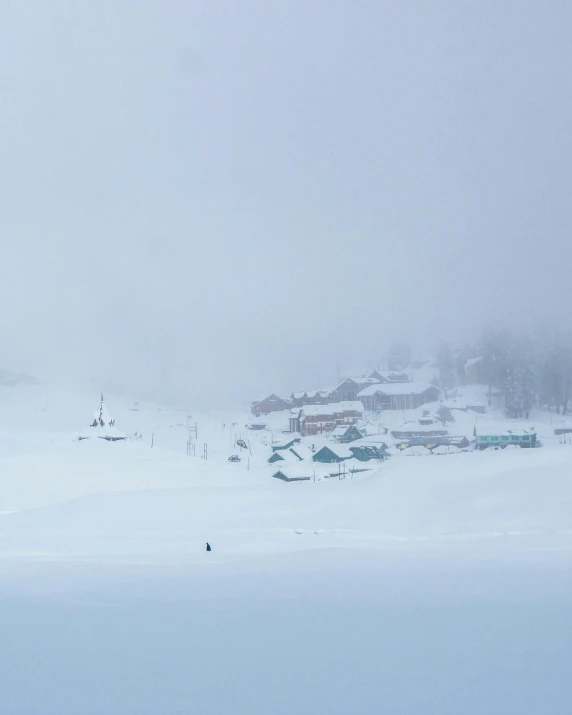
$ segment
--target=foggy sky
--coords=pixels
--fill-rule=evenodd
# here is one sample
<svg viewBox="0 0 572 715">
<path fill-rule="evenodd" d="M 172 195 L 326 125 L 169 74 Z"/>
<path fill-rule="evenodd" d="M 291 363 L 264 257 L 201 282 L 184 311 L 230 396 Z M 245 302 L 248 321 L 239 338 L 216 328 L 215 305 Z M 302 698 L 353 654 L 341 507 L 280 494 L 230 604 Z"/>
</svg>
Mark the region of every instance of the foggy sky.
<svg viewBox="0 0 572 715">
<path fill-rule="evenodd" d="M 572 111 L 570 33 L 572 9 L 569 3 L 516 1 L 389 2 L 361 0 L 186 0 L 32 0 L 0 4 L 0 113 L 2 249 L 0 267 L 0 367 L 49 375 L 90 377 L 113 389 L 201 406 L 246 403 L 259 392 L 323 387 L 335 380 L 336 367 L 375 362 L 395 338 L 407 338 L 419 352 L 432 350 L 441 337 L 461 341 L 477 333 L 487 319 L 521 327 L 546 319 L 567 321 L 571 306 L 570 263 Z"/>
</svg>

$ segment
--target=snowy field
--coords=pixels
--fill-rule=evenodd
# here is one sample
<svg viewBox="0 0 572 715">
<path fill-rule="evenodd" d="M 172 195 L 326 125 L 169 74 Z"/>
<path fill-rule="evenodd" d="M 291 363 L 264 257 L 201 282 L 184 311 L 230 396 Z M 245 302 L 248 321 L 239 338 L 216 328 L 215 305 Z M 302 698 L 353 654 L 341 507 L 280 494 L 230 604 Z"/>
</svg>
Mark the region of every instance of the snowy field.
<svg viewBox="0 0 572 715">
<path fill-rule="evenodd" d="M 78 441 L 98 404 L 99 393 L 83 388 L 44 384 L 0 388 L 0 711 L 12 715 L 116 715 L 348 713 L 445 714 L 569 714 L 572 690 L 568 673 L 572 623 L 572 446 L 553 435 L 557 418 L 536 413 L 530 420 L 544 446 L 540 449 L 474 452 L 416 457 L 396 453 L 388 436 L 392 458 L 353 478 L 287 483 L 271 478 L 270 444 L 283 436 L 287 415 L 272 416 L 268 431 L 257 434 L 246 431 L 247 414 L 199 414 L 105 397 L 119 430 L 143 439 L 112 443 L 94 439 Z M 495 410 L 482 415 L 459 412 L 448 432 L 472 437 L 473 429 L 503 424 Z M 419 417 L 418 412 L 382 415 L 390 430 Z M 187 456 L 187 423 L 198 425 L 193 457 Z M 236 438 L 248 440 L 247 451 L 236 448 Z M 227 462 L 239 450 L 241 463 Z M 214 551 L 203 550 L 208 539 Z"/>
</svg>

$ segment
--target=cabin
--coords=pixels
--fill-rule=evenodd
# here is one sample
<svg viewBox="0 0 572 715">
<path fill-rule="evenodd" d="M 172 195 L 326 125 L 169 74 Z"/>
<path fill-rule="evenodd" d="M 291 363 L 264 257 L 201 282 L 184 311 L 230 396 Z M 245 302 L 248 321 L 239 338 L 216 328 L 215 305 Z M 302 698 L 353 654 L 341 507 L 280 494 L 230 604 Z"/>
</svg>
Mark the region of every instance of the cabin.
<svg viewBox="0 0 572 715">
<path fill-rule="evenodd" d="M 429 384 L 424 383 L 408 382 L 410 383 L 378 384 L 370 385 L 359 392 L 357 396 L 361 401 L 365 410 L 372 412 L 387 410 L 404 410 L 415 409 L 425 404 L 437 401 L 439 396 L 438 388 Z"/>
<path fill-rule="evenodd" d="M 352 451 L 347 447 L 340 445 L 325 445 L 316 451 L 313 456 L 313 461 L 321 463 L 338 463 L 347 459 L 351 459 L 354 455 Z"/>
<path fill-rule="evenodd" d="M 272 477 L 287 482 L 308 481 L 312 479 L 312 474 L 308 471 L 301 472 L 297 472 L 290 470 L 285 470 L 282 468 L 272 474 Z"/>
<path fill-rule="evenodd" d="M 541 446 L 535 433 L 526 431 L 510 431 L 508 430 L 504 433 L 500 434 L 476 435 L 476 447 L 481 451 L 488 448 L 504 448 L 510 445 L 517 446 L 523 448 L 535 448 Z"/>
<path fill-rule="evenodd" d="M 251 407 L 251 411 L 256 417 L 290 409 L 291 405 L 288 401 L 273 393 L 262 400 L 253 402 Z"/>
<path fill-rule="evenodd" d="M 333 431 L 330 436 L 331 440 L 341 443 L 349 443 L 362 438 L 365 436 L 355 425 L 338 425 Z"/>
<path fill-rule="evenodd" d="M 386 443 L 372 443 L 364 440 L 358 444 L 352 444 L 349 448 L 352 453 L 354 458 L 362 462 L 366 462 L 372 460 L 382 460 L 388 457 L 388 449 Z"/>
</svg>

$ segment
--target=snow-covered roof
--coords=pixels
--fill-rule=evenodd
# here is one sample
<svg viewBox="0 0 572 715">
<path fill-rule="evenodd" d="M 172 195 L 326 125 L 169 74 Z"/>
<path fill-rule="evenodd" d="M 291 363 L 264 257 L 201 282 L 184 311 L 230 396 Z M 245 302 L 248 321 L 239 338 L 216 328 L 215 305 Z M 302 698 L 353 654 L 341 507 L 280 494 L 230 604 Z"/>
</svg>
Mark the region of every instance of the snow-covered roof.
<svg viewBox="0 0 572 715">
<path fill-rule="evenodd" d="M 408 456 L 420 456 L 429 455 L 430 451 L 426 447 L 420 446 L 411 446 L 401 450 L 401 454 Z"/>
<path fill-rule="evenodd" d="M 327 449 L 331 451 L 334 455 L 341 459 L 353 458 L 353 453 L 346 445 L 334 444 L 329 443 L 317 449 L 313 456 L 315 460 L 315 458 L 323 449 Z"/>
<path fill-rule="evenodd" d="M 302 444 L 298 444 L 291 447 L 288 451 L 292 453 L 296 457 L 300 460 L 304 460 L 309 459 L 314 455 L 310 448 Z"/>
<path fill-rule="evenodd" d="M 284 434 L 281 438 L 276 440 L 272 445 L 274 450 L 281 450 L 285 449 L 293 442 L 300 442 L 301 438 L 300 434 L 296 432 L 292 432 L 290 433 Z"/>
<path fill-rule="evenodd" d="M 365 367 L 361 366 L 343 370 L 339 374 L 339 379 L 340 383 L 344 381 L 349 378 L 353 378 L 353 376 L 358 376 L 363 377 L 374 371 Z"/>
<path fill-rule="evenodd" d="M 379 447 L 382 445 L 387 445 L 387 438 L 382 435 L 370 435 L 357 440 L 351 443 L 351 447 L 362 446 L 374 446 Z"/>
<path fill-rule="evenodd" d="M 307 405 L 301 408 L 300 411 L 305 416 L 334 416 L 334 415 L 352 411 L 360 413 L 364 411 L 363 404 L 359 401 L 343 401 L 341 402 L 322 405 Z"/>
<path fill-rule="evenodd" d="M 348 377 L 342 381 L 338 387 L 344 383 L 350 380 L 359 385 L 380 384 L 378 379 L 369 377 Z"/>
<path fill-rule="evenodd" d="M 508 429 L 505 427 L 499 426 L 498 430 L 493 427 L 491 429 L 490 427 L 485 430 L 479 429 L 479 426 L 476 427 L 477 436 L 482 437 L 486 436 L 489 437 L 522 436 L 535 434 L 535 430 L 531 429 L 525 429 L 521 427 L 512 429 Z"/>
<path fill-rule="evenodd" d="M 344 436 L 346 432 L 350 429 L 358 429 L 356 425 L 338 425 L 333 431 L 331 435 L 332 438 L 340 437 Z"/>
<path fill-rule="evenodd" d="M 454 445 L 439 445 L 431 450 L 432 454 L 448 454 L 457 452 L 460 450 Z"/>
<path fill-rule="evenodd" d="M 393 396 L 417 394 L 421 394 L 432 388 L 437 389 L 429 383 L 415 382 L 410 382 L 406 383 L 380 383 L 368 386 L 358 393 L 358 397 L 363 397 L 372 396 L 379 393 L 384 395 Z"/>
<path fill-rule="evenodd" d="M 404 377 L 406 382 L 410 381 L 410 377 L 408 373 L 404 370 L 375 370 L 374 372 L 378 373 L 382 377 L 388 380 L 398 382 L 395 378 L 399 378 Z"/>
</svg>

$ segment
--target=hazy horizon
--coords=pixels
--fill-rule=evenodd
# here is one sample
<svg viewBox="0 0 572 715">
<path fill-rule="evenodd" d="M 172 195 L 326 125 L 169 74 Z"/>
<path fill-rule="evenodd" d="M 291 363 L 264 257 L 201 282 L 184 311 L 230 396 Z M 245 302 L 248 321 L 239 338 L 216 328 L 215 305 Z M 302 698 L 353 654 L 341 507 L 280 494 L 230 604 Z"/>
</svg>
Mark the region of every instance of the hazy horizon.
<svg viewBox="0 0 572 715">
<path fill-rule="evenodd" d="M 335 378 L 337 369 L 378 361 L 394 340 L 406 339 L 418 354 L 431 354 L 442 338 L 459 343 L 472 339 L 489 323 L 518 329 L 563 323 L 570 308 L 570 126 L 572 103 L 568 38 L 572 7 L 538 2 L 445 2 L 405 4 L 316 0 L 311 3 L 168 1 L 78 3 L 29 1 L 0 7 L 2 112 L 0 138 L 3 160 L 0 368 L 43 375 L 93 378 L 112 389 L 195 405 L 247 404 L 258 392 L 319 387 Z"/>
</svg>

